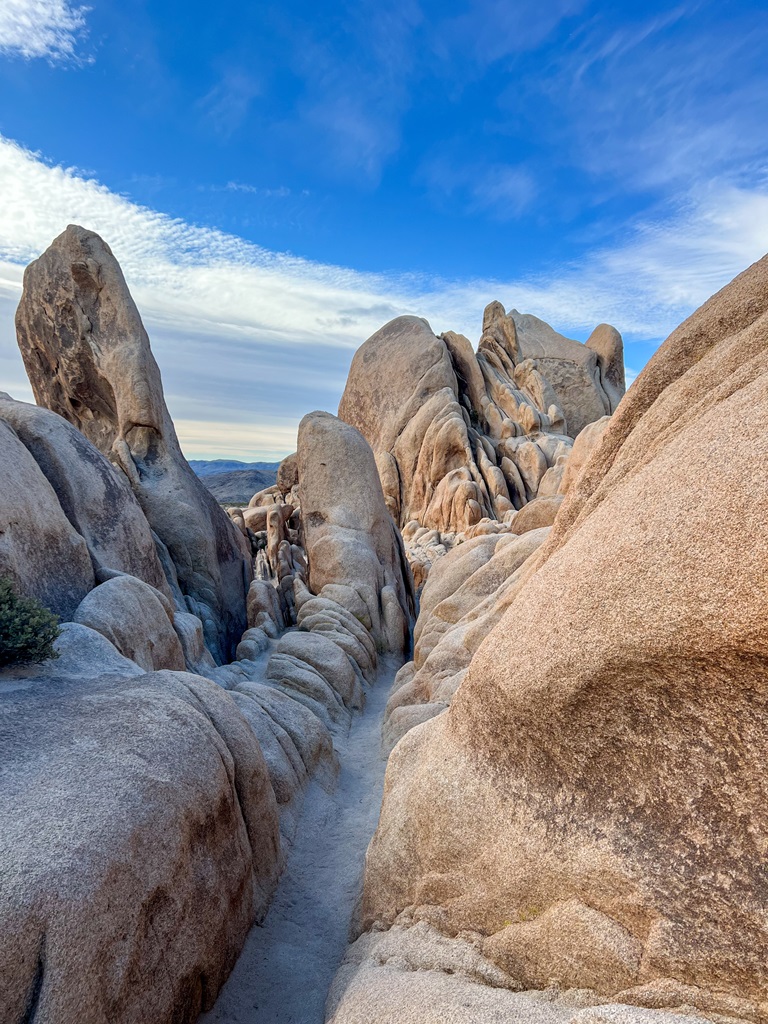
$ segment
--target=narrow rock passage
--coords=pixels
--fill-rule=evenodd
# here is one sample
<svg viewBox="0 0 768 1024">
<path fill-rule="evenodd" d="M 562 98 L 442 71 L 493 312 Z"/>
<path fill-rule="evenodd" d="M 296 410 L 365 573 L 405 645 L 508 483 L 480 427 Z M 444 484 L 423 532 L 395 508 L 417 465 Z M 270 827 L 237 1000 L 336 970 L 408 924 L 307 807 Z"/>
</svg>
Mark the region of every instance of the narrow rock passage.
<svg viewBox="0 0 768 1024">
<path fill-rule="evenodd" d="M 365 710 L 353 720 L 349 736 L 334 740 L 341 767 L 336 789 L 329 795 L 315 781 L 309 784 L 288 863 L 263 927 L 252 928 L 244 949 L 213 1010 L 200 1018 L 200 1024 L 323 1024 L 324 1005 L 333 976 L 346 951 L 351 916 L 360 890 L 365 851 L 378 821 L 386 762 L 379 749 L 383 713 L 397 666 L 383 661 L 376 684 L 368 690 Z"/>
</svg>

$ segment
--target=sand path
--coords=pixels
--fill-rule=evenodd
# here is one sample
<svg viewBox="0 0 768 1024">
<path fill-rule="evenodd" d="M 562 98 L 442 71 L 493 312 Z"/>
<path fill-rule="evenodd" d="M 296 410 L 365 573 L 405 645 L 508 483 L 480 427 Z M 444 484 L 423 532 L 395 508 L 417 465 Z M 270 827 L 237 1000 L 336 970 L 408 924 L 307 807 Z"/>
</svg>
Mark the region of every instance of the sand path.
<svg viewBox="0 0 768 1024">
<path fill-rule="evenodd" d="M 283 876 L 263 926 L 252 928 L 242 953 L 213 1010 L 200 1018 L 200 1024 L 323 1024 L 324 1004 L 333 977 L 347 949 L 351 917 L 360 891 L 365 852 L 378 820 L 386 762 L 379 751 L 383 712 L 397 665 L 383 665 L 376 683 L 368 692 L 365 710 L 354 717 L 348 737 L 334 739 L 341 766 L 336 789 L 329 795 L 315 781 L 309 784 L 294 841 Z"/>
</svg>

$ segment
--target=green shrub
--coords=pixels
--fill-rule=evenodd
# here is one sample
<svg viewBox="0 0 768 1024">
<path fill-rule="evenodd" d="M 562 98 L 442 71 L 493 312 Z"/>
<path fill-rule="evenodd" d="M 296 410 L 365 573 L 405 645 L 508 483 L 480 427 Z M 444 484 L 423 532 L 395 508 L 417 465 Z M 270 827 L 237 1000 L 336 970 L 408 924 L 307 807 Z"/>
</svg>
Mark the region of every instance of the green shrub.
<svg viewBox="0 0 768 1024">
<path fill-rule="evenodd" d="M 36 599 L 23 597 L 16 594 L 11 579 L 0 576 L 0 667 L 18 664 L 39 663 L 59 656 L 52 645 L 60 634 L 57 618 Z"/>
</svg>

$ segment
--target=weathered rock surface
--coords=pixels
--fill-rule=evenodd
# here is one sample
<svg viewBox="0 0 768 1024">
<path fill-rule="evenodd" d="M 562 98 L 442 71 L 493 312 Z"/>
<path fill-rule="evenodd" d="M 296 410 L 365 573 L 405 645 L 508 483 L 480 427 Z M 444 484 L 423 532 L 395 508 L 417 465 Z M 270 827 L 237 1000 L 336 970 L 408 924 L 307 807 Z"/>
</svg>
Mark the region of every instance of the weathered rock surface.
<svg viewBox="0 0 768 1024">
<path fill-rule="evenodd" d="M 625 382 L 622 338 L 611 325 L 603 324 L 597 326 L 585 344 L 566 338 L 537 317 L 512 310 L 510 316 L 515 325 L 521 359 L 534 359 L 538 369 L 555 393 L 557 402 L 565 415 L 570 435 L 575 438 L 587 424 L 614 411 L 625 391 Z"/>
<path fill-rule="evenodd" d="M 118 472 L 84 435 L 64 419 L 46 409 L 0 397 L 0 418 L 12 427 L 52 487 L 65 514 L 76 531 L 85 540 L 95 568 L 117 570 L 135 576 L 171 597 L 166 578 L 159 561 L 149 525 L 123 474 Z"/>
<path fill-rule="evenodd" d="M 203 621 L 207 645 L 219 661 L 230 658 L 245 627 L 245 594 L 250 577 L 250 555 L 246 542 L 184 459 L 164 400 L 160 375 L 139 315 L 118 264 L 105 242 L 92 232 L 70 225 L 25 272 L 23 292 L 16 319 L 18 342 L 37 402 L 68 419 L 101 451 L 124 472 L 150 524 L 170 554 L 189 610 Z"/>
<path fill-rule="evenodd" d="M 0 682 L 0 820 L 0 993 L 1 1024 L 35 1020 L 67 1024 L 189 1023 L 211 1006 L 236 957 L 252 922 L 264 914 L 281 865 L 275 800 L 258 742 L 230 698 L 214 684 L 193 675 L 162 672 L 131 679 L 57 680 L 8 692 Z"/>
<path fill-rule="evenodd" d="M 768 828 L 764 754 L 768 738 L 768 590 L 768 496 L 764 472 L 768 454 L 768 256 L 717 294 L 668 338 L 614 415 L 573 483 L 544 544 L 488 599 L 494 606 L 451 709 L 407 733 L 390 758 L 380 825 L 368 854 L 363 913 L 365 925 L 390 926 L 405 907 L 445 935 L 478 934 L 484 956 L 522 985 L 590 988 L 601 997 L 652 1008 L 688 1008 L 764 1022 L 768 984 L 764 850 Z M 423 645 L 438 601 L 416 641 Z"/>
<path fill-rule="evenodd" d="M 75 609 L 95 583 L 94 571 L 85 540 L 78 534 L 66 516 L 53 489 L 30 453 L 10 426 L 0 420 L 0 471 L 3 485 L 0 489 L 0 575 L 11 577 L 20 591 L 36 598 L 63 619 L 70 618 Z"/>
<path fill-rule="evenodd" d="M 79 685 L 85 680 L 100 679 L 110 676 L 122 680 L 144 675 L 144 671 L 136 663 L 121 655 L 105 636 L 91 628 L 75 622 L 63 622 L 60 627 L 60 634 L 54 644 L 57 657 L 38 664 L 30 664 L 4 669 L 0 677 L 0 697 L 14 690 L 27 688 L 52 681 L 59 685 L 69 681 Z"/>
<path fill-rule="evenodd" d="M 546 539 L 548 528 L 527 530 L 521 537 L 508 533 L 484 535 L 471 539 L 454 548 L 437 562 L 422 592 L 419 616 L 414 633 L 414 660 L 404 665 L 398 673 L 388 702 L 383 737 L 384 750 L 390 750 L 407 731 L 440 713 L 449 706 L 464 678 L 473 656 L 489 632 L 499 620 L 521 585 L 526 562 Z"/>
<path fill-rule="evenodd" d="M 304 417 L 299 427 L 297 461 L 304 541 L 309 567 L 308 584 L 313 593 L 340 603 L 367 627 L 380 651 L 401 655 L 408 647 L 413 604 L 410 576 L 401 538 L 384 501 L 373 453 L 364 438 L 356 429 L 327 413 L 316 412 Z"/>
<path fill-rule="evenodd" d="M 185 671 L 186 663 L 181 644 L 173 625 L 173 609 L 169 602 L 163 603 L 162 595 L 145 583 L 131 576 L 121 575 L 103 582 L 85 597 L 72 616 L 73 621 L 97 631 L 107 638 L 121 655 L 133 661 L 147 672 L 162 669 Z"/>
<path fill-rule="evenodd" d="M 385 505 L 372 452 L 358 431 L 327 413 L 314 413 L 302 420 L 297 454 L 281 465 L 277 478 L 283 485 L 255 495 L 246 510 L 232 510 L 233 521 L 242 520 L 241 529 L 256 539 L 256 566 L 260 577 L 251 583 L 247 601 L 248 626 L 237 649 L 238 662 L 205 673 L 231 692 L 261 742 L 280 810 L 281 829 L 290 838 L 304 785 L 310 775 L 331 786 L 338 768 L 332 737 L 347 734 L 353 712 L 363 706 L 366 688 L 376 680 L 381 656 L 400 656 L 409 643 L 413 593 L 400 535 Z M 296 624 L 297 629 L 284 634 L 285 627 Z"/>
<path fill-rule="evenodd" d="M 682 1013 L 644 1009 L 624 1004 L 595 1004 L 595 992 L 551 986 L 542 990 L 516 991 L 517 983 L 482 954 L 482 937 L 475 932 L 448 939 L 422 921 L 363 935 L 350 948 L 332 986 L 326 1008 L 326 1024 L 524 1024 L 704 1024 L 705 1018 L 696 1014 L 694 1005 L 682 1005 Z"/>
<path fill-rule="evenodd" d="M 537 496 L 515 515 L 510 524 L 510 532 L 519 535 L 531 531 L 551 526 L 555 520 L 563 500 L 563 495 Z"/>
<path fill-rule="evenodd" d="M 452 332 L 436 338 L 426 321 L 413 316 L 399 317 L 375 333 L 355 354 L 338 415 L 361 431 L 374 451 L 387 505 L 401 528 L 414 520 L 423 529 L 462 535 L 484 520 L 501 520 L 538 496 L 541 481 L 549 474 L 542 496 L 556 495 L 574 438 L 587 423 L 613 412 L 624 390 L 623 353 L 620 334 L 606 324 L 597 328 L 586 346 L 566 338 L 535 317 L 507 314 L 499 303 L 491 303 L 485 311 L 482 336 L 476 353 L 467 339 Z M 423 556 L 412 560 L 420 580 L 431 561 Z"/>
</svg>

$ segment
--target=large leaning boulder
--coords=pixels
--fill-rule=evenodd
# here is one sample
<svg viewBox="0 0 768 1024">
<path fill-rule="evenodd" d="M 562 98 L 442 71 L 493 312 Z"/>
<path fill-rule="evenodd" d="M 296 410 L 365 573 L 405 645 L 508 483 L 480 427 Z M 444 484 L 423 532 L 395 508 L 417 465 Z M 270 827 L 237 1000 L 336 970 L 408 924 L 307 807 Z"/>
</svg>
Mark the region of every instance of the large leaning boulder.
<svg viewBox="0 0 768 1024">
<path fill-rule="evenodd" d="M 381 820 L 368 855 L 364 900 L 365 923 L 388 928 L 405 909 L 446 935 L 475 934 L 485 956 L 523 987 L 590 988 L 597 996 L 643 1007 L 687 1007 L 764 1022 L 768 997 L 765 854 L 768 843 L 768 787 L 764 765 L 768 736 L 768 432 L 768 256 L 733 281 L 677 329 L 659 350 L 610 421 L 571 489 L 544 545 L 529 559 L 506 611 L 478 649 L 448 712 L 411 731 L 397 746 L 389 762 Z"/>
<path fill-rule="evenodd" d="M 151 351 L 148 338 L 117 261 L 102 238 L 71 224 L 25 272 L 23 293 L 16 317 L 18 342 L 37 403 L 68 419 L 102 452 L 124 472 L 152 528 L 168 550 L 189 610 L 203 620 L 207 645 L 219 660 L 230 658 L 246 625 L 245 596 L 251 573 L 248 545 L 183 457 L 163 395 L 160 372 Z"/>
<path fill-rule="evenodd" d="M 250 925 L 264 914 L 281 865 L 275 799 L 258 742 L 230 697 L 212 682 L 184 673 L 161 672 L 129 678 L 84 679 L 47 677 L 41 685 L 26 685 L 0 674 L 0 864 L 0 1022 L 45 1021 L 68 1024 L 191 1024 L 201 1011 L 209 1009 L 241 949 Z"/>
</svg>

